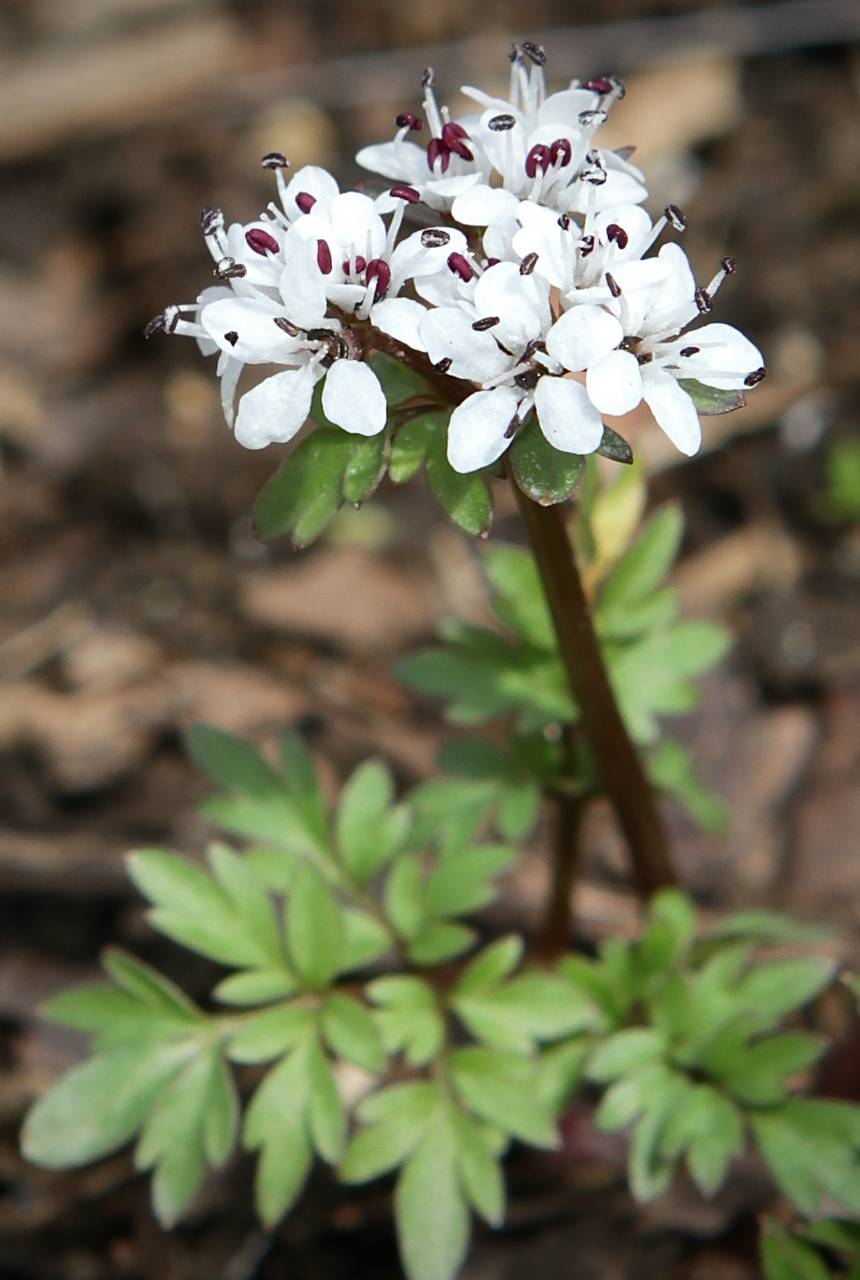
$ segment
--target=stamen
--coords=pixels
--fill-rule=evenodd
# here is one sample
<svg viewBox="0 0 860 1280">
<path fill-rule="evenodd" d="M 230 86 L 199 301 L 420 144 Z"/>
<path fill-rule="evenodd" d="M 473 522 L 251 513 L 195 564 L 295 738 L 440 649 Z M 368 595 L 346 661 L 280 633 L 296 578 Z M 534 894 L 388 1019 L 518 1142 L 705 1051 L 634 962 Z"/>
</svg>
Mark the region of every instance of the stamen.
<svg viewBox="0 0 860 1280">
<path fill-rule="evenodd" d="M 596 186 L 605 183 L 607 179 L 607 174 L 601 158 L 598 152 L 590 151 L 586 158 L 587 163 L 580 172 L 580 180 L 584 181 Z"/>
<path fill-rule="evenodd" d="M 475 321 L 471 326 L 473 330 L 480 332 L 486 331 L 500 323 L 500 316 L 488 316 Z"/>
<path fill-rule="evenodd" d="M 612 275 L 608 271 L 605 275 L 606 284 L 613 298 L 617 298 L 621 296 L 622 290 L 620 286 Z"/>
<path fill-rule="evenodd" d="M 612 80 L 607 77 L 598 77 L 584 82 L 582 86 L 584 89 L 592 91 L 601 95 L 605 95 L 611 93 L 614 87 Z"/>
<path fill-rule="evenodd" d="M 222 229 L 224 225 L 224 218 L 223 211 L 207 207 L 201 213 L 201 225 L 204 237 L 208 237 L 217 231 Z"/>
<path fill-rule="evenodd" d="M 700 314 L 707 314 L 711 312 L 712 308 L 712 300 L 710 295 L 706 289 L 702 288 L 697 288 L 694 295 L 694 300 Z"/>
<path fill-rule="evenodd" d="M 284 154 L 279 152 L 270 152 L 263 156 L 261 160 L 261 166 L 268 170 L 284 169 L 289 167 L 289 162 Z"/>
<path fill-rule="evenodd" d="M 706 291 L 711 299 L 712 299 L 725 279 L 735 271 L 736 267 L 735 259 L 731 257 L 724 257 L 721 261 L 721 268 L 712 279 L 707 286 Z"/>
<path fill-rule="evenodd" d="M 277 240 L 268 232 L 259 228 L 252 228 L 245 233 L 246 244 L 255 252 L 261 256 L 265 257 L 267 253 L 278 254 L 280 247 Z"/>
<path fill-rule="evenodd" d="M 516 118 L 510 114 L 503 113 L 490 118 L 488 122 L 488 127 L 493 131 L 505 131 L 513 129 L 516 124 Z"/>
<path fill-rule="evenodd" d="M 433 248 L 443 246 L 450 242 L 451 237 L 448 232 L 440 228 L 428 228 L 422 232 L 420 238 L 422 246 L 426 248 Z"/>
<path fill-rule="evenodd" d="M 442 142 L 450 151 L 468 161 L 472 161 L 474 157 L 473 152 L 465 145 L 465 141 L 470 140 L 470 136 L 464 127 L 455 122 L 449 122 L 444 125 L 441 138 Z"/>
<path fill-rule="evenodd" d="M 326 241 L 322 239 L 318 239 L 316 256 L 318 268 L 322 274 L 327 274 L 331 273 L 333 266 L 333 261 L 330 247 Z"/>
<path fill-rule="evenodd" d="M 766 367 L 763 366 L 748 375 L 744 378 L 744 385 L 751 388 L 759 384 L 767 375 Z"/>
<path fill-rule="evenodd" d="M 504 434 L 504 439 L 513 439 L 521 427 L 522 423 L 518 413 L 515 413 L 511 419 Z"/>
<path fill-rule="evenodd" d="M 613 223 L 608 226 L 606 232 L 607 238 L 610 242 L 614 242 L 620 250 L 624 250 L 627 246 L 629 239 L 627 232 L 618 224 Z"/>
<path fill-rule="evenodd" d="M 463 282 L 469 282 L 474 278 L 475 272 L 472 266 L 464 255 L 457 252 L 450 254 L 447 260 L 447 265 L 450 271 L 459 277 Z"/>
<path fill-rule="evenodd" d="M 522 51 L 527 55 L 534 65 L 541 67 L 545 66 L 546 62 L 546 53 L 542 46 L 530 41 L 525 41 L 522 46 Z"/>
<path fill-rule="evenodd" d="M 539 256 L 537 252 L 531 252 L 522 259 L 519 269 L 520 276 L 526 276 L 530 275 L 534 272 Z"/>
<path fill-rule="evenodd" d="M 513 380 L 516 385 L 522 389 L 527 390 L 533 389 L 542 375 L 542 371 L 533 368 L 516 375 Z"/>
<path fill-rule="evenodd" d="M 579 123 L 583 128 L 590 129 L 596 129 L 606 122 L 608 116 L 606 112 L 597 108 L 596 110 L 586 110 L 579 113 L 578 118 Z"/>
<path fill-rule="evenodd" d="M 664 215 L 668 223 L 672 226 L 674 230 L 681 232 L 687 228 L 688 222 L 686 216 L 680 208 L 674 204 L 670 204 L 664 210 Z"/>
<path fill-rule="evenodd" d="M 162 312 L 152 318 L 146 325 L 143 332 L 144 339 L 148 340 L 156 334 L 162 332 L 167 332 L 164 312 Z"/>
<path fill-rule="evenodd" d="M 644 365 L 651 362 L 654 358 L 653 352 L 643 352 L 635 356 L 639 365 Z"/>
<path fill-rule="evenodd" d="M 303 331 L 296 325 L 285 317 L 279 316 L 274 318 L 274 324 L 291 337 L 297 337 L 301 335 Z"/>
<path fill-rule="evenodd" d="M 374 301 L 378 301 L 384 296 L 388 289 L 391 281 L 391 270 L 387 262 L 378 258 L 368 262 L 365 272 L 365 284 L 369 285 L 375 278 L 376 284 L 374 295 Z"/>
<path fill-rule="evenodd" d="M 423 127 L 423 123 L 414 113 L 408 112 L 397 114 L 395 122 L 398 128 L 405 128 L 412 131 L 421 131 Z"/>
<path fill-rule="evenodd" d="M 550 150 L 545 144 L 535 144 L 528 153 L 525 160 L 525 170 L 528 177 L 534 179 L 539 171 L 544 172 L 550 167 Z"/>
<path fill-rule="evenodd" d="M 427 150 L 427 155 L 428 165 L 432 173 L 436 168 L 436 161 L 440 161 L 440 169 L 443 174 L 447 171 L 450 161 L 450 154 L 448 149 L 440 138 L 435 137 L 428 143 Z"/>
<path fill-rule="evenodd" d="M 224 337 L 225 341 L 229 343 L 230 346 L 235 347 L 239 338 L 238 332 L 234 330 L 225 332 Z"/>
<path fill-rule="evenodd" d="M 402 185 L 398 185 L 391 188 L 389 193 L 392 197 L 401 199 L 409 203 L 417 203 L 421 201 L 420 193 L 411 186 Z"/>
<path fill-rule="evenodd" d="M 432 365 L 435 371 L 441 374 L 447 373 L 452 364 L 452 358 L 446 357 Z"/>
<path fill-rule="evenodd" d="M 557 220 L 558 226 L 564 231 L 568 231 L 571 224 L 571 219 L 567 213 L 562 213 Z"/>
<path fill-rule="evenodd" d="M 218 261 L 214 269 L 213 273 L 215 277 L 221 280 L 227 280 L 244 277 L 247 273 L 247 268 L 241 264 L 237 264 L 234 258 L 227 256 Z"/>
<path fill-rule="evenodd" d="M 566 138 L 558 138 L 550 144 L 549 151 L 549 157 L 551 165 L 559 167 L 564 167 L 568 165 L 572 158 L 572 149 L 570 141 Z"/>
<path fill-rule="evenodd" d="M 736 259 L 730 256 L 722 257 L 721 263 L 721 267 L 726 276 L 734 274 L 736 267 Z"/>
<path fill-rule="evenodd" d="M 578 251 L 582 257 L 586 257 L 592 253 L 595 245 L 595 237 L 592 235 L 585 235 L 580 239 Z"/>
<path fill-rule="evenodd" d="M 345 275 L 354 274 L 359 274 L 365 271 L 367 264 L 366 259 L 361 255 L 355 255 L 351 265 L 349 260 L 344 261 L 342 265 L 342 269 Z"/>
<path fill-rule="evenodd" d="M 700 352 L 700 348 L 696 346 L 689 346 L 680 350 L 679 355 L 684 358 L 689 358 L 696 355 Z"/>
<path fill-rule="evenodd" d="M 316 198 L 308 192 L 299 192 L 295 198 L 295 202 L 301 212 L 308 215 L 316 203 Z"/>
</svg>

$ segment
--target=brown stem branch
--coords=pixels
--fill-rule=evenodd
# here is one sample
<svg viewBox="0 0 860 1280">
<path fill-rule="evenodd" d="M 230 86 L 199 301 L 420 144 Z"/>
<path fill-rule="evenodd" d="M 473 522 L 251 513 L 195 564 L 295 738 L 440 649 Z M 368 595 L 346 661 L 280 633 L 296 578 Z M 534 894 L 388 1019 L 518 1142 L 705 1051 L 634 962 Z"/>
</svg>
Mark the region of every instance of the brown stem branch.
<svg viewBox="0 0 860 1280">
<path fill-rule="evenodd" d="M 643 896 L 678 881 L 669 855 L 664 826 L 649 781 L 622 719 L 603 660 L 561 506 L 543 507 L 529 499 L 512 480 L 519 507 L 542 579 L 572 693 L 579 708 L 585 734 L 593 752 L 602 786 L 612 805 L 629 847 L 636 879 Z M 575 851 L 566 851 L 558 856 L 571 866 L 575 864 Z M 556 870 L 557 880 L 563 872 Z"/>
</svg>

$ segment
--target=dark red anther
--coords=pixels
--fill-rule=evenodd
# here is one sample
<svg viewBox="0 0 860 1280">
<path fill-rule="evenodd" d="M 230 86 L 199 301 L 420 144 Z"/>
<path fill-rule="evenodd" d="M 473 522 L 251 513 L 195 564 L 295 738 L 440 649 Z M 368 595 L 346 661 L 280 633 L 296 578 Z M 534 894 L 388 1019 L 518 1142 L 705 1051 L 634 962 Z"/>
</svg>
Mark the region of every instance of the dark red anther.
<svg viewBox="0 0 860 1280">
<path fill-rule="evenodd" d="M 485 265 L 488 269 L 493 266 L 498 265 L 501 260 L 495 257 L 491 257 L 486 260 Z"/>
<path fill-rule="evenodd" d="M 558 138 L 549 145 L 549 157 L 550 163 L 554 166 L 564 167 L 569 164 L 572 158 L 572 149 L 570 141 L 566 138 Z"/>
<path fill-rule="evenodd" d="M 270 152 L 263 156 L 261 160 L 262 167 L 269 170 L 275 170 L 289 167 L 289 162 L 284 154 L 279 152 Z"/>
<path fill-rule="evenodd" d="M 519 271 L 520 276 L 526 276 L 530 275 L 534 272 L 539 256 L 536 252 L 532 252 L 524 256 L 520 264 Z"/>
<path fill-rule="evenodd" d="M 457 251 L 449 255 L 447 261 L 448 268 L 464 282 L 470 282 L 474 277 L 475 273 L 473 268 L 465 256 Z"/>
<path fill-rule="evenodd" d="M 432 138 L 428 144 L 427 149 L 428 168 L 435 173 L 437 160 L 440 161 L 440 168 L 442 173 L 446 172 L 449 166 L 450 160 L 450 155 L 448 149 L 440 138 Z"/>
<path fill-rule="evenodd" d="M 744 385 L 750 388 L 756 386 L 767 376 L 767 369 L 763 366 L 749 374 L 744 379 Z"/>
<path fill-rule="evenodd" d="M 726 256 L 721 259 L 721 268 L 726 276 L 732 275 L 736 269 L 736 259 L 731 256 Z"/>
<path fill-rule="evenodd" d="M 539 170 L 544 173 L 550 166 L 550 148 L 543 144 L 535 144 L 528 153 L 525 160 L 525 170 L 528 178 L 535 178 Z"/>
<path fill-rule="evenodd" d="M 319 269 L 322 274 L 327 274 L 331 273 L 333 266 L 333 261 L 330 247 L 325 239 L 318 239 L 316 256 Z"/>
<path fill-rule="evenodd" d="M 500 316 L 488 316 L 475 321 L 471 326 L 473 330 L 480 332 L 486 331 L 500 323 Z"/>
<path fill-rule="evenodd" d="M 423 127 L 423 123 L 414 113 L 408 112 L 397 114 L 395 122 L 398 128 L 406 128 L 413 131 L 421 131 Z"/>
<path fill-rule="evenodd" d="M 305 214 L 309 214 L 316 202 L 316 198 L 308 192 L 299 192 L 295 198 L 295 202 L 301 212 Z"/>
<path fill-rule="evenodd" d="M 612 92 L 614 87 L 612 80 L 607 77 L 597 77 L 584 82 L 582 87 L 587 90 L 593 91 L 601 95 L 606 95 Z"/>
<path fill-rule="evenodd" d="M 713 305 L 711 296 L 706 289 L 701 287 L 696 289 L 694 296 L 694 300 L 701 315 L 702 314 L 707 314 L 712 311 Z"/>
<path fill-rule="evenodd" d="M 231 347 L 235 347 L 239 338 L 238 332 L 234 331 L 229 331 L 224 334 L 225 341 L 228 342 Z"/>
<path fill-rule="evenodd" d="M 450 233 L 441 228 L 428 228 L 421 233 L 421 243 L 424 248 L 432 248 L 441 247 L 449 243 L 451 238 Z"/>
<path fill-rule="evenodd" d="M 615 299 L 621 296 L 622 290 L 613 276 L 608 271 L 605 275 L 606 284 L 611 294 Z"/>
<path fill-rule="evenodd" d="M 618 224 L 613 223 L 608 225 L 606 233 L 607 238 L 610 242 L 614 242 L 620 250 L 626 249 L 629 238 L 627 232 Z"/>
<path fill-rule="evenodd" d="M 391 279 L 391 268 L 385 260 L 379 258 L 368 261 L 365 272 L 365 284 L 369 285 L 375 279 L 376 285 L 374 293 L 374 301 L 379 301 L 387 292 Z"/>
<path fill-rule="evenodd" d="M 696 346 L 689 346 L 680 350 L 680 356 L 684 358 L 689 358 L 696 355 L 700 352 L 700 348 Z"/>
<path fill-rule="evenodd" d="M 443 144 L 449 151 L 468 161 L 472 161 L 474 157 L 472 150 L 464 144 L 470 140 L 470 136 L 463 126 L 455 122 L 448 122 L 443 127 L 441 139 Z"/>
<path fill-rule="evenodd" d="M 356 255 L 352 262 L 345 260 L 342 265 L 342 269 L 345 275 L 354 274 L 359 274 L 365 271 L 367 264 L 366 259 L 361 255 Z"/>
<path fill-rule="evenodd" d="M 681 209 L 673 204 L 669 204 L 664 211 L 664 215 L 674 230 L 681 231 L 685 230 L 687 226 L 687 218 Z"/>
<path fill-rule="evenodd" d="M 264 257 L 269 253 L 277 254 L 280 247 L 277 240 L 267 231 L 261 228 L 252 228 L 245 233 L 246 244 L 255 252 Z"/>
<path fill-rule="evenodd" d="M 448 357 L 444 357 L 432 366 L 437 373 L 444 374 L 448 372 L 452 364 L 452 359 Z"/>
<path fill-rule="evenodd" d="M 420 202 L 420 193 L 412 187 L 407 185 L 396 185 L 389 190 L 392 197 L 401 199 L 412 204 Z"/>
</svg>

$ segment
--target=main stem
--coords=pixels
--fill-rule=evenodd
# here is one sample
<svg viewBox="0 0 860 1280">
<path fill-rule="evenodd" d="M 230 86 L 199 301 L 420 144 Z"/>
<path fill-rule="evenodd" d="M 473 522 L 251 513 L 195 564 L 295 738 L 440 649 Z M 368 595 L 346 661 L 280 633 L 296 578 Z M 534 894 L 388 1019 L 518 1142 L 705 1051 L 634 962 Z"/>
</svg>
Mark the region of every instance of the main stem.
<svg viewBox="0 0 860 1280">
<path fill-rule="evenodd" d="M 544 507 L 532 501 L 512 482 L 547 598 L 572 694 L 579 708 L 586 737 L 594 754 L 601 784 L 612 805 L 629 847 L 636 879 L 643 896 L 678 882 L 669 854 L 664 826 L 640 759 L 622 720 L 591 620 L 588 603 L 567 530 L 563 508 L 559 505 Z M 561 823 L 554 877 L 569 899 L 571 875 L 562 875 L 562 867 L 574 866 L 576 852 L 560 845 L 576 838 L 575 824 Z"/>
</svg>

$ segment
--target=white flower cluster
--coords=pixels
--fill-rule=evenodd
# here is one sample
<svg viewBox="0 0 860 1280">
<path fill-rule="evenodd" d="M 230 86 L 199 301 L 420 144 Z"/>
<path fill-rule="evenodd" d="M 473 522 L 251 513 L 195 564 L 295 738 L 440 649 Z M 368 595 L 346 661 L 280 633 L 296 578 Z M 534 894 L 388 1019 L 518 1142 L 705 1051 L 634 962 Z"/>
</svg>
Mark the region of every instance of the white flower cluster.
<svg viewBox="0 0 860 1280">
<path fill-rule="evenodd" d="M 599 129 L 625 88 L 617 78 L 595 79 L 546 95 L 543 49 L 529 43 L 513 48 L 508 101 L 467 86 L 462 91 L 480 109 L 456 120 L 437 102 L 431 70 L 424 73 L 423 121 L 411 113 L 399 115 L 394 140 L 361 150 L 358 163 L 394 184 L 377 197 L 345 191 L 324 168 L 305 166 L 287 181 L 287 158 L 275 152 L 262 159 L 277 181 L 278 196 L 254 223 L 226 225 L 221 211 L 205 210 L 202 225 L 219 284 L 204 290 L 193 304 L 169 307 L 149 328 L 194 336 L 205 353 L 217 354 L 224 412 L 240 443 L 251 449 L 291 440 L 308 417 L 314 385 L 323 380 L 322 408 L 329 420 L 349 432 L 373 436 L 385 427 L 387 402 L 366 357 L 379 334 L 424 356 L 436 372 L 473 385 L 459 390 L 448 433 L 448 459 L 458 472 L 471 472 L 498 460 L 533 410 L 549 444 L 566 453 L 589 454 L 602 443 L 602 414 L 623 415 L 645 400 L 661 428 L 684 454 L 694 454 L 702 438 L 697 410 L 681 381 L 691 379 L 723 391 L 752 387 L 765 375 L 761 354 L 738 330 L 719 322 L 684 331 L 711 310 L 714 294 L 735 265 L 727 257 L 708 286 L 698 288 L 685 253 L 673 241 L 650 253 L 666 230 L 682 231 L 686 220 L 672 205 L 654 223 L 641 204 L 647 196 L 642 174 L 630 161 L 631 148 L 613 152 L 598 147 Z M 234 412 L 235 389 L 245 363 L 284 366 L 243 395 Z M 407 230 L 418 213 L 424 229 Z"/>
</svg>

